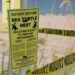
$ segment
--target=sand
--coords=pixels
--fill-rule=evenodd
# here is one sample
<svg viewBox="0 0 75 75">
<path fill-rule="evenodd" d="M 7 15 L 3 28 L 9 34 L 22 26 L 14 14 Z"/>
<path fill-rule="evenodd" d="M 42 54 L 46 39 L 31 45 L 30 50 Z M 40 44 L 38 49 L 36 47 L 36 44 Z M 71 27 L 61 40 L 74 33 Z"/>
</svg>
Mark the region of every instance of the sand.
<svg viewBox="0 0 75 75">
<path fill-rule="evenodd" d="M 62 36 L 49 34 L 48 35 L 44 34 L 39 34 L 39 38 L 45 38 L 46 40 L 46 42 L 44 47 L 45 51 L 44 49 L 44 54 L 46 57 L 46 63 L 44 64 L 47 64 L 55 60 L 52 59 L 56 56 L 58 58 L 60 58 L 70 53 L 70 52 L 74 52 L 75 50 L 74 43 L 75 45 L 75 38 L 73 37 Z M 67 16 L 59 14 L 61 15 L 55 15 L 43 14 L 45 15 L 40 15 L 40 27 L 43 28 L 49 28 L 56 29 L 60 29 L 65 30 L 63 29 L 68 30 L 75 30 L 75 20 L 74 22 L 75 15 L 73 16 L 69 15 Z M 40 55 L 41 55 L 40 51 L 38 51 L 38 58 L 40 53 Z M 40 65 L 41 68 L 41 66 L 38 61 L 38 65 Z M 40 59 L 38 59 L 39 62 Z"/>
<path fill-rule="evenodd" d="M 3 24 L 1 24 L 2 22 L 2 16 L 1 15 L 2 15 L 0 11 L 0 26 Z"/>
<path fill-rule="evenodd" d="M 42 67 L 42 66 L 52 62 L 57 58 L 58 59 L 70 53 L 75 52 L 75 45 L 74 47 L 75 43 L 75 38 L 73 37 L 62 36 L 51 34 L 46 34 L 48 35 L 44 34 L 40 34 L 39 32 L 39 39 L 42 38 L 44 38 L 46 41 L 44 46 L 39 44 L 38 43 L 39 47 L 38 52 L 37 62 L 38 68 Z M 74 16 L 68 15 L 69 16 L 58 14 L 60 15 L 52 15 L 46 14 L 42 14 L 41 13 L 40 18 L 39 22 L 40 20 L 39 27 L 42 28 L 50 28 L 54 29 L 52 28 L 57 29 L 62 29 L 71 30 L 75 30 L 75 14 Z M 2 39 L 5 41 L 0 41 L 0 46 L 3 42 L 6 43 L 7 47 L 5 47 L 5 51 L 8 51 L 9 49 L 9 38 L 8 33 L 4 34 L 6 33 L 0 33 L 0 39 Z M 5 63 L 8 63 L 8 53 L 5 57 Z M 0 48 L 0 60 L 2 56 L 2 50 L 3 52 L 1 45 Z M 1 70 L 1 59 L 0 61 L 0 72 Z M 4 31 L 9 29 L 6 29 L 8 28 L 4 29 Z M 43 56 L 43 58 L 40 57 Z"/>
</svg>

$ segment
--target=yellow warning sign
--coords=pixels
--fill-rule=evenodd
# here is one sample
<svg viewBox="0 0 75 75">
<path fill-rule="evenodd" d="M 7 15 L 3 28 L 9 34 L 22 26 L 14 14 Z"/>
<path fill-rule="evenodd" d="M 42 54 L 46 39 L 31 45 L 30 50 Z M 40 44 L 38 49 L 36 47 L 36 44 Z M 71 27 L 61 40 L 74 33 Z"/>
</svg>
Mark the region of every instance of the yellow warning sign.
<svg viewBox="0 0 75 75">
<path fill-rule="evenodd" d="M 49 64 L 48 64 L 45 66 L 39 69 L 29 72 L 28 71 L 26 75 L 68 75 L 70 72 L 70 75 L 72 71 L 72 73 L 75 72 L 75 53 L 73 53 L 69 55 L 61 58 L 61 59 L 55 61 Z"/>
<path fill-rule="evenodd" d="M 38 31 L 39 19 L 39 9 L 37 8 L 32 8 L 28 9 L 24 9 L 10 10 L 8 11 L 8 15 L 9 29 L 10 44 L 10 54 L 11 60 L 10 58 L 11 62 L 11 65 L 12 69 L 16 69 L 20 68 L 27 67 L 34 64 L 36 62 L 37 54 L 38 35 Z"/>
</svg>

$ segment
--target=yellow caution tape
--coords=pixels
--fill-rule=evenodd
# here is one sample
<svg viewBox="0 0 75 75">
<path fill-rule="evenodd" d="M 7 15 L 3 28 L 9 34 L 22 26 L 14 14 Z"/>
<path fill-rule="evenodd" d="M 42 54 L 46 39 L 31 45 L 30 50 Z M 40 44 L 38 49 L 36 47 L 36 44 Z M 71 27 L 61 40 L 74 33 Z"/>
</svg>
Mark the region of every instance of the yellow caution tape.
<svg viewBox="0 0 75 75">
<path fill-rule="evenodd" d="M 64 74 L 67 75 L 68 71 L 69 72 L 73 71 L 71 70 L 75 68 L 75 53 L 73 53 L 69 55 L 61 58 L 61 59 L 55 61 L 49 64 L 48 64 L 45 66 L 39 69 L 29 72 L 28 71 L 26 75 L 62 75 L 60 74 L 64 75 Z M 65 73 L 66 73 L 66 74 L 65 74 Z"/>
<path fill-rule="evenodd" d="M 39 31 L 39 33 L 49 34 L 53 34 L 65 36 L 70 36 L 75 37 L 75 31 L 73 30 L 62 30 L 56 29 L 44 28 L 40 28 Z"/>
<path fill-rule="evenodd" d="M 8 27 L 8 25 L 6 25 L 1 27 L 0 26 L 0 30 Z"/>
</svg>

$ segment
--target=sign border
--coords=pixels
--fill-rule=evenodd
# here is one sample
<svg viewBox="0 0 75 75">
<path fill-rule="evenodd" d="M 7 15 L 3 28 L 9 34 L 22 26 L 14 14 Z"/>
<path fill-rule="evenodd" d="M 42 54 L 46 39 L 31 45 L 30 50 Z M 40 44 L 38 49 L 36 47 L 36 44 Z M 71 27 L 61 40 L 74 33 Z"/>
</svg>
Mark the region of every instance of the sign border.
<svg viewBox="0 0 75 75">
<path fill-rule="evenodd" d="M 9 35 L 9 43 L 10 43 L 9 48 L 10 50 L 9 51 L 10 55 L 9 53 L 11 60 L 10 59 L 11 69 L 16 69 L 25 68 L 25 66 L 13 68 L 12 59 L 12 46 L 10 45 L 12 45 L 11 41 L 11 37 L 10 26 L 10 14 L 9 16 L 10 12 L 14 11 L 18 11 L 29 10 L 36 10 L 37 9 L 38 11 L 38 26 L 37 31 L 40 31 L 39 30 L 39 8 L 24 8 L 26 9 L 14 9 L 8 10 L 8 23 Z M 38 42 L 38 32 L 37 33 L 37 44 Z M 37 52 L 36 55 L 36 61 L 35 64 L 37 61 Z M 38 48 L 38 45 L 37 46 Z M 27 65 L 27 67 L 28 67 L 28 66 Z"/>
</svg>

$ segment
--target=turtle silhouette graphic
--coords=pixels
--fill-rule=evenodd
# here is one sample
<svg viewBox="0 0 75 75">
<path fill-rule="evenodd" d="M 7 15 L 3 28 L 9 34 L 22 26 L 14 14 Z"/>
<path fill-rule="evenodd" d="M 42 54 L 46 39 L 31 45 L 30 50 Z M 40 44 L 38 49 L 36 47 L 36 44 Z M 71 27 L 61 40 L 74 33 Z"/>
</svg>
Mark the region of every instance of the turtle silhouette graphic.
<svg viewBox="0 0 75 75">
<path fill-rule="evenodd" d="M 12 25 L 12 30 L 17 30 L 19 28 L 16 27 L 16 23 L 15 23 L 13 24 Z"/>
<path fill-rule="evenodd" d="M 36 28 L 37 26 L 37 22 L 35 20 L 34 23 L 33 28 Z"/>
</svg>

